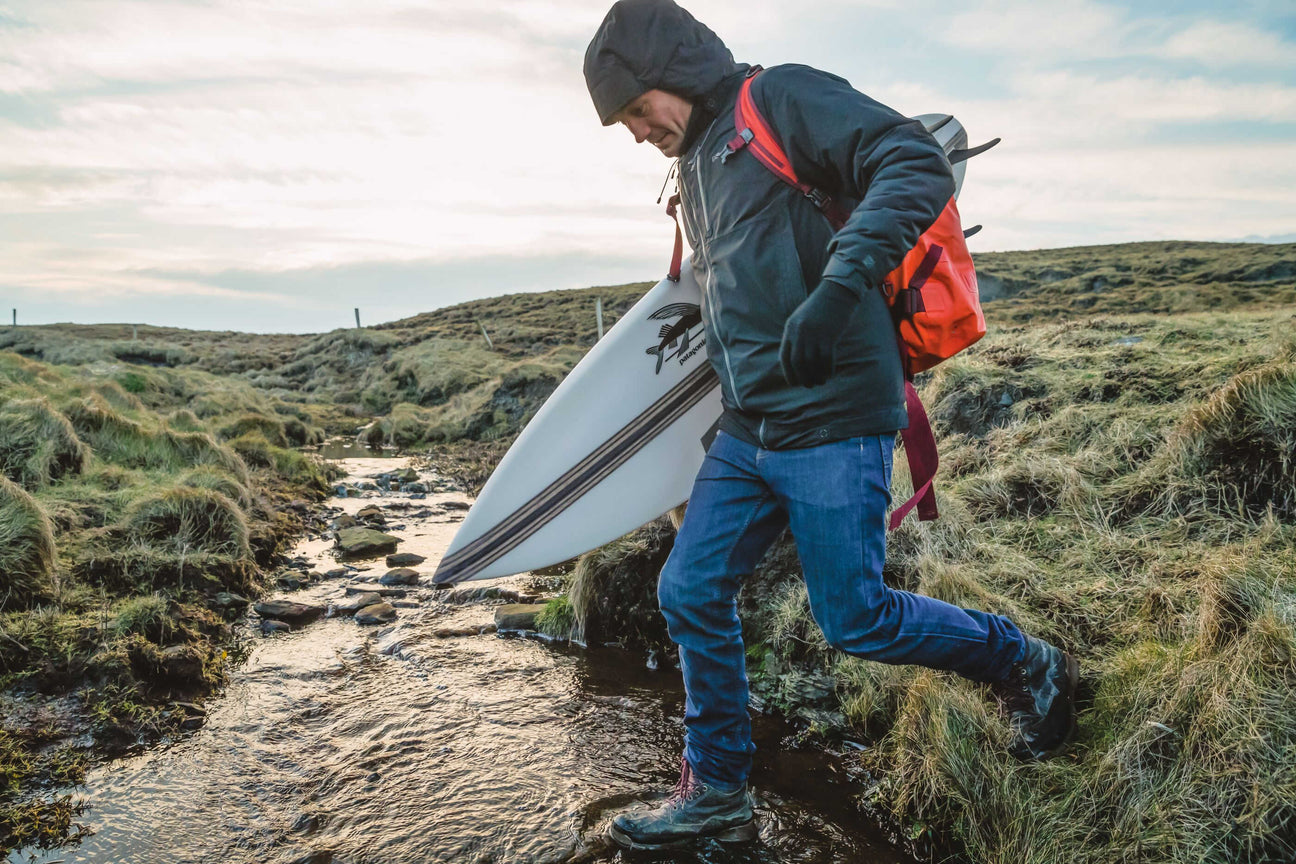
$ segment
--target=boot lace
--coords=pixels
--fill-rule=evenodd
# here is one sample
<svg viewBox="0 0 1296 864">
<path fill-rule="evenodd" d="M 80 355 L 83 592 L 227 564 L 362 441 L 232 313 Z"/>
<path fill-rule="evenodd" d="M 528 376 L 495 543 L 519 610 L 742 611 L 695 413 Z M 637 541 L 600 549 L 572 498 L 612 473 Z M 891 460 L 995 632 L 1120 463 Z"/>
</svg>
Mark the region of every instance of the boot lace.
<svg viewBox="0 0 1296 864">
<path fill-rule="evenodd" d="M 1008 676 L 1004 681 L 993 684 L 992 688 L 1002 711 L 1009 716 L 1033 711 L 1035 706 L 1029 683 L 1029 677 L 1024 665 L 1018 664 L 1012 667 Z"/>
<path fill-rule="evenodd" d="M 703 786 L 692 772 L 690 763 L 685 759 L 681 759 L 681 775 L 674 790 L 668 799 L 667 804 L 677 806 L 687 803 L 695 798 L 702 791 Z"/>
</svg>

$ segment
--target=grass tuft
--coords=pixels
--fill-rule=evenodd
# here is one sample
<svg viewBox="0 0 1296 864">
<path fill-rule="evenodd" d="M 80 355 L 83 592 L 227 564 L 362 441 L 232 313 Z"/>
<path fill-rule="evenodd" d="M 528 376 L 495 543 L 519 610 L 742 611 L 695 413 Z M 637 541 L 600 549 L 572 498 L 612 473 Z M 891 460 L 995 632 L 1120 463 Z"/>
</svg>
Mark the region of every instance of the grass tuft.
<svg viewBox="0 0 1296 864">
<path fill-rule="evenodd" d="M 250 554 L 248 525 L 246 517 L 235 502 L 221 493 L 209 489 L 176 487 L 139 500 L 132 504 L 124 515 L 123 526 L 130 541 L 162 552 L 180 555 L 190 552 L 200 552 L 244 558 Z"/>
<path fill-rule="evenodd" d="M 66 475 L 79 473 L 85 468 L 91 451 L 78 437 L 72 425 L 65 416 L 53 408 L 46 398 L 28 400 L 15 400 L 0 407 L 0 470 L 10 479 L 29 489 L 37 489 Z"/>
<path fill-rule="evenodd" d="M 55 589 L 57 553 L 53 528 L 48 517 L 33 497 L 16 484 L 6 478 L 0 478 L 0 571 L 4 576 L 4 587 L 0 594 L 0 610 L 24 609 L 51 599 Z"/>
</svg>

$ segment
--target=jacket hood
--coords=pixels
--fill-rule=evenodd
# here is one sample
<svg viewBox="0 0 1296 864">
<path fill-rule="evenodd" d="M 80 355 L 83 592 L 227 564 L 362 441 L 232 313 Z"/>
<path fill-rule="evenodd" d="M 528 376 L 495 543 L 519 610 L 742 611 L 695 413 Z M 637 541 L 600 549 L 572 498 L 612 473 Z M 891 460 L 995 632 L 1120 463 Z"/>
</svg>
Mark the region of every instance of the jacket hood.
<svg viewBox="0 0 1296 864">
<path fill-rule="evenodd" d="M 695 102 L 710 92 L 726 78 L 747 68 L 745 64 L 736 64 L 731 53 L 716 34 L 671 0 L 620 0 L 609 11 L 587 49 L 583 72 L 602 125 L 611 125 L 613 115 L 628 103 L 649 90 L 660 88 Z"/>
</svg>

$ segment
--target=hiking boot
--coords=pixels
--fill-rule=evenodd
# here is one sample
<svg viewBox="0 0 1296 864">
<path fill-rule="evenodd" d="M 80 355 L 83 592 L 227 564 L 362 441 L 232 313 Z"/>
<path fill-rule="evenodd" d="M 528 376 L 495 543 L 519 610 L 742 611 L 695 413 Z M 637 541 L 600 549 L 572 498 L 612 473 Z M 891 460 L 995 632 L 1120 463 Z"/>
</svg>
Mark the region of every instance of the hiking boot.
<svg viewBox="0 0 1296 864">
<path fill-rule="evenodd" d="M 681 777 L 672 795 L 656 808 L 625 813 L 616 816 L 608 830 L 609 838 L 625 850 L 653 850 L 675 848 L 703 838 L 710 838 L 723 842 L 744 842 L 756 839 L 757 832 L 752 805 L 745 784 L 733 792 L 724 792 L 702 781 L 694 775 L 688 760 L 682 760 Z"/>
<path fill-rule="evenodd" d="M 1021 660 L 1013 665 L 1008 676 L 1004 681 L 993 684 L 992 688 L 1009 720 L 1014 736 L 1010 749 L 1011 754 L 1020 760 L 1043 760 L 1057 754 L 1069 741 L 1076 728 L 1075 696 L 1078 679 L 1078 664 L 1074 657 L 1039 639 L 1027 636 L 1025 651 Z"/>
</svg>

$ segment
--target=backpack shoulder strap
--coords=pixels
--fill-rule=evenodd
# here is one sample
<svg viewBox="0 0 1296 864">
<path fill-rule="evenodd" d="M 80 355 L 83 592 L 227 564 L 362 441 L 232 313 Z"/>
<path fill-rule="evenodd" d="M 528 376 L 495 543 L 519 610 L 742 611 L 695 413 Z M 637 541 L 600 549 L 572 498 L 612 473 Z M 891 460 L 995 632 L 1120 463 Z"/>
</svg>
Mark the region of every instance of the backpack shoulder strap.
<svg viewBox="0 0 1296 864">
<path fill-rule="evenodd" d="M 740 150 L 747 148 L 759 162 L 784 182 L 802 192 L 828 219 L 835 230 L 840 229 L 849 215 L 830 195 L 800 180 L 772 128 L 757 107 L 751 92 L 756 77 L 763 69 L 753 65 L 741 87 L 734 111 L 735 134 L 718 156 L 722 163 Z"/>
</svg>

